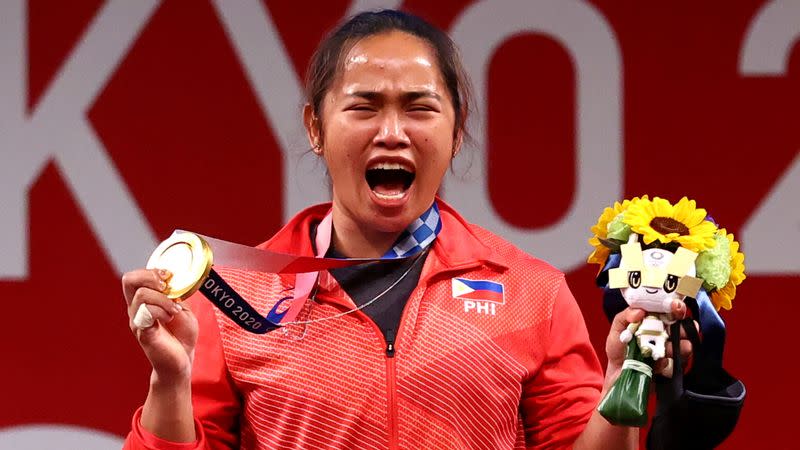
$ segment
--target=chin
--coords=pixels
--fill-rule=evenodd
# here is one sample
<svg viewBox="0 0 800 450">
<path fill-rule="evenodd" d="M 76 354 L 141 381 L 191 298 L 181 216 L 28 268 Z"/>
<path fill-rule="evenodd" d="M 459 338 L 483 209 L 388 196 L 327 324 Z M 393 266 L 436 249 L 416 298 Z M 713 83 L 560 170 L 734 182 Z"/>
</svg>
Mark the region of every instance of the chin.
<svg viewBox="0 0 800 450">
<path fill-rule="evenodd" d="M 368 223 L 370 223 L 371 227 L 381 232 L 392 233 L 401 232 L 407 228 L 409 224 L 420 215 L 416 214 L 409 208 L 400 207 L 389 210 L 386 208 L 377 208 L 373 215 L 369 218 Z"/>
</svg>

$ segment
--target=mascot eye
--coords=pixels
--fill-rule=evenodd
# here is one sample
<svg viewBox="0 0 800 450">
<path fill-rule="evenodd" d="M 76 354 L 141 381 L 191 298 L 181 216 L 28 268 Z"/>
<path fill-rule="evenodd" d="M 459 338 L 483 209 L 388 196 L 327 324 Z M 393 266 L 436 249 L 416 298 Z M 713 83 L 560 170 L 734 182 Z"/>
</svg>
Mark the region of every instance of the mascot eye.
<svg viewBox="0 0 800 450">
<path fill-rule="evenodd" d="M 628 281 L 630 287 L 635 289 L 640 287 L 641 283 L 641 272 L 639 271 L 633 271 L 629 272 L 629 277 Z"/>
<path fill-rule="evenodd" d="M 670 293 L 676 290 L 678 283 L 678 277 L 670 274 L 667 278 L 663 286 L 664 290 L 666 293 Z"/>
</svg>

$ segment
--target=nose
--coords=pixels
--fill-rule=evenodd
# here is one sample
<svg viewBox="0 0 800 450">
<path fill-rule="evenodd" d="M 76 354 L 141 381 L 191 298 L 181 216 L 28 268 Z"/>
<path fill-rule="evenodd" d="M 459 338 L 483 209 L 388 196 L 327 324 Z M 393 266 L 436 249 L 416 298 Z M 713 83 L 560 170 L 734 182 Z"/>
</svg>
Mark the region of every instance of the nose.
<svg viewBox="0 0 800 450">
<path fill-rule="evenodd" d="M 385 111 L 381 119 L 380 127 L 374 138 L 374 145 L 389 149 L 397 149 L 408 148 L 410 145 L 410 140 L 405 131 L 404 122 L 400 113 L 396 111 Z"/>
</svg>

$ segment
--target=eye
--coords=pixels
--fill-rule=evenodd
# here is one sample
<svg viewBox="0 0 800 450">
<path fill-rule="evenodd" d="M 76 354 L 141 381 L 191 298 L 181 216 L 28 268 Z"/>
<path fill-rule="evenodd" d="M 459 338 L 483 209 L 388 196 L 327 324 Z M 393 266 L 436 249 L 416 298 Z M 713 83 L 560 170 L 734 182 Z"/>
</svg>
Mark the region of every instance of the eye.
<svg viewBox="0 0 800 450">
<path fill-rule="evenodd" d="M 343 111 L 358 113 L 366 113 L 375 112 L 379 110 L 380 104 L 374 100 L 370 99 L 359 98 L 345 103 L 342 108 Z"/>
<path fill-rule="evenodd" d="M 664 285 L 663 286 L 664 290 L 666 293 L 670 293 L 676 290 L 678 285 L 678 277 L 670 274 L 665 281 Z"/>
<path fill-rule="evenodd" d="M 629 277 L 628 281 L 630 287 L 635 289 L 640 287 L 641 283 L 641 272 L 639 271 L 630 271 L 629 273 Z"/>
<path fill-rule="evenodd" d="M 437 112 L 437 111 L 429 106 L 423 105 L 414 105 L 407 108 L 407 113 L 410 117 L 423 118 L 428 118 L 433 116 L 431 115 Z"/>
</svg>

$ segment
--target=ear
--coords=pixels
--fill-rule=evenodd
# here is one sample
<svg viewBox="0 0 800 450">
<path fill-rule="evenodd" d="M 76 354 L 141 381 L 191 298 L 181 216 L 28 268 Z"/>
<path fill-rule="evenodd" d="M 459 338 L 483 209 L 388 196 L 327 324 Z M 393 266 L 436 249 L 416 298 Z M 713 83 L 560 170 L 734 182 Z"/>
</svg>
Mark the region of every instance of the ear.
<svg viewBox="0 0 800 450">
<path fill-rule="evenodd" d="M 310 146 L 316 151 L 322 144 L 322 136 L 319 119 L 314 112 L 312 105 L 306 104 L 303 109 L 303 120 Z"/>
<path fill-rule="evenodd" d="M 453 143 L 452 158 L 454 158 L 461 150 L 463 144 L 464 132 L 463 130 L 457 130 L 455 133 Z"/>
</svg>

